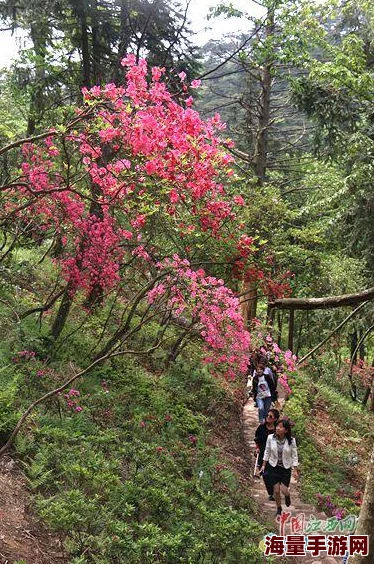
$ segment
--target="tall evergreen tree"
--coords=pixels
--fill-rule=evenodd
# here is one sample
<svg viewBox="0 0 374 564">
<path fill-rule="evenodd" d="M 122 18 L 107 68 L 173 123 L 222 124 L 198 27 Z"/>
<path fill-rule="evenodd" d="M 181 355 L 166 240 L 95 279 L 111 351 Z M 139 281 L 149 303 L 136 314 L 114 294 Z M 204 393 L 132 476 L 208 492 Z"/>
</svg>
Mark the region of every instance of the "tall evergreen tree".
<svg viewBox="0 0 374 564">
<path fill-rule="evenodd" d="M 186 12 L 175 0 L 122 0 L 118 2 L 114 0 L 50 0 L 46 2 L 39 0 L 1 0 L 0 5 L 0 18 L 13 28 L 21 27 L 31 43 L 29 48 L 21 50 L 21 60 L 13 69 L 13 79 L 17 87 L 21 86 L 26 89 L 28 97 L 28 122 L 27 133 L 32 134 L 40 127 L 46 114 L 60 106 L 78 101 L 80 88 L 114 81 L 121 84 L 124 75 L 121 60 L 127 53 L 134 53 L 137 58 L 147 58 L 150 64 L 165 67 L 168 71 L 174 70 L 176 75 L 183 70 L 189 79 L 193 79 L 199 70 L 199 52 L 189 39 L 189 25 Z M 49 114 L 49 123 L 53 120 Z"/>
</svg>

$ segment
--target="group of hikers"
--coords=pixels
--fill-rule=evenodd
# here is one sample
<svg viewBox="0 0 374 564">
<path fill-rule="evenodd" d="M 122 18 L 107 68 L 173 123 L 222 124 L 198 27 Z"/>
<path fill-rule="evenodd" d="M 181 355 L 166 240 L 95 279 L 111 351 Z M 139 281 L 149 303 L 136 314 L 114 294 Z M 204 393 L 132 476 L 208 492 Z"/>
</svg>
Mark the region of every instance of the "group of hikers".
<svg viewBox="0 0 374 564">
<path fill-rule="evenodd" d="M 285 504 L 288 508 L 291 504 L 290 489 L 291 471 L 294 470 L 294 475 L 297 480 L 298 456 L 296 442 L 291 433 L 291 425 L 289 420 L 281 417 L 278 409 L 271 407 L 273 403 L 278 406 L 277 375 L 268 365 L 267 358 L 260 355 L 253 355 L 251 359 L 248 372 L 250 386 L 249 390 L 258 409 L 259 426 L 256 430 L 254 439 L 256 446 L 255 476 L 258 472 L 263 478 L 270 501 L 276 501 L 276 514 L 281 516 L 282 510 L 281 494 L 284 495 Z"/>
</svg>

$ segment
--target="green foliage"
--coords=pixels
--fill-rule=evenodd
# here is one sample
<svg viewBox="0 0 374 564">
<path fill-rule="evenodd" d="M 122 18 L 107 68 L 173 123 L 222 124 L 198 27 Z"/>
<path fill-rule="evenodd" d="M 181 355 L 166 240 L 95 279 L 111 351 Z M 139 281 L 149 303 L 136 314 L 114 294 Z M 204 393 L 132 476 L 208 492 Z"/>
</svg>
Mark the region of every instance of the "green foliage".
<svg viewBox="0 0 374 564">
<path fill-rule="evenodd" d="M 225 428 L 232 438 L 241 431 L 230 426 L 241 384 L 223 385 L 198 364 L 196 339 L 189 335 L 181 356 L 162 373 L 178 333 L 172 326 L 164 332 L 165 343 L 152 358 L 113 360 L 76 383 L 80 401 L 69 406 L 68 390 L 40 407 L 16 441 L 17 454 L 23 461 L 39 513 L 53 529 L 63 536 L 73 564 L 112 563 L 146 564 L 155 562 L 260 563 L 264 559 L 256 547 L 265 529 L 253 518 L 253 508 L 235 472 L 211 439 L 214 427 Z M 325 7 L 305 2 L 264 2 L 267 13 L 264 25 L 248 15 L 249 24 L 259 26 L 259 32 L 234 59 L 232 41 L 208 44 L 210 69 L 229 57 L 230 63 L 216 72 L 212 92 L 205 81 L 199 105 L 212 114 L 220 104 L 216 91 L 222 90 L 222 108 L 229 132 L 247 155 L 226 193 L 239 186 L 246 205 L 236 210 L 241 228 L 254 238 L 254 266 L 268 264 L 274 276 L 282 269 L 294 271 L 293 292 L 299 297 L 348 293 L 360 290 L 372 279 L 374 250 L 372 170 L 373 166 L 373 113 L 372 108 L 373 8 L 370 2 L 350 1 Z M 104 0 L 94 3 L 51 2 L 48 6 L 54 25 L 48 26 L 39 0 L 21 3 L 22 11 L 12 11 L 13 0 L 4 3 L 3 17 L 31 32 L 32 48 L 24 51 L 17 66 L 0 79 L 0 137 L 4 145 L 39 127 L 59 121 L 62 112 L 70 115 L 81 84 L 109 79 L 117 67 L 120 47 L 149 54 L 149 62 L 187 71 L 188 79 L 197 72 L 196 51 L 179 31 L 182 16 L 171 2 L 161 2 L 157 15 L 150 12 L 151 4 L 136 2 L 121 24 L 118 10 Z M 0 442 L 6 441 L 23 410 L 34 400 L 61 383 L 80 366 L 85 366 L 120 324 L 126 303 L 126 291 L 137 293 L 140 283 L 129 276 L 123 296 L 113 296 L 92 314 L 86 311 L 79 296 L 57 344 L 49 339 L 50 312 L 21 316 L 25 311 L 46 302 L 51 291 L 53 262 L 46 256 L 54 241 L 36 242 L 22 226 L 10 225 L 1 237 L 2 257 L 0 268 L 0 330 L 5 336 L 0 345 Z M 302 488 L 305 499 L 314 503 L 317 492 L 354 514 L 356 510 L 350 478 L 362 459 L 347 446 L 372 437 L 371 422 L 360 406 L 341 396 L 348 383 L 336 380 L 337 367 L 347 355 L 348 328 L 327 345 L 327 354 L 308 365 L 314 381 L 296 375 L 285 412 L 294 421 L 302 468 Z M 204 233 L 188 232 L 176 239 L 175 218 L 164 218 L 161 226 L 153 216 L 149 223 L 149 241 L 162 240 L 164 255 L 187 250 L 196 263 L 212 258 L 207 273 L 228 279 L 228 285 L 238 290 L 240 281 L 233 279 L 229 240 L 208 241 Z M 312 347 L 344 318 L 345 312 L 335 310 L 295 315 L 298 350 Z M 322 451 L 309 413 L 322 407 L 329 420 L 346 433 L 347 442 L 338 448 L 330 444 Z M 136 350 L 146 350 L 164 330 L 154 321 L 136 331 L 125 345 Z M 273 81 L 268 122 L 261 125 L 264 67 Z M 9 153 L 2 156 L 1 180 L 4 185 L 18 174 L 19 162 Z M 258 139 L 266 129 L 264 152 L 266 179 L 259 185 L 254 164 L 258 156 Z M 83 27 L 91 29 L 89 53 L 83 54 Z M 146 193 L 139 200 L 140 210 L 153 215 Z M 234 7 L 218 7 L 215 14 L 238 15 Z M 370 308 L 355 325 L 360 329 L 370 321 Z M 35 357 L 12 361 L 23 350 L 35 352 Z M 140 325 L 145 311 L 140 308 L 131 323 Z M 88 64 L 88 76 L 82 77 L 82 63 Z M 296 108 L 290 108 L 290 84 Z M 245 38 L 235 38 L 237 49 Z M 186 219 L 192 220 L 186 203 Z M 278 316 L 280 340 L 282 316 Z"/>
<path fill-rule="evenodd" d="M 369 414 L 363 412 L 359 406 L 343 396 L 337 391 L 317 380 L 312 381 L 306 372 L 302 372 L 291 385 L 293 392 L 286 403 L 285 412 L 295 424 L 294 430 L 297 440 L 301 470 L 301 492 L 307 502 L 316 504 L 317 496 L 331 500 L 333 507 L 342 509 L 348 514 L 358 514 L 360 506 L 356 503 L 357 477 L 355 483 L 352 482 L 352 468 L 356 465 L 363 462 L 360 457 L 354 453 L 353 445 L 361 443 L 364 437 L 373 436 L 371 418 Z M 334 425 L 341 439 L 333 443 L 325 443 L 323 433 L 334 434 Z M 323 418 L 333 426 L 325 429 L 318 420 L 321 409 L 323 413 L 328 413 L 328 419 Z M 369 457 L 370 444 L 368 440 L 367 448 Z M 363 490 L 363 482 L 360 489 Z"/>
<path fill-rule="evenodd" d="M 265 529 L 251 517 L 251 504 L 236 475 L 224 461 L 219 451 L 208 445 L 209 430 L 214 424 L 214 416 L 232 409 L 233 396 L 204 370 L 184 360 L 173 365 L 165 375 L 157 376 L 144 370 L 134 361 L 117 361 L 97 370 L 80 387 L 80 404 L 84 410 L 79 413 L 67 410 L 60 399 L 61 417 L 49 410 L 40 413 L 34 424 L 33 440 L 27 441 L 21 436 L 18 441 L 31 489 L 36 493 L 36 505 L 41 516 L 51 528 L 66 537 L 65 543 L 73 562 L 127 562 L 134 564 L 161 562 L 191 562 L 244 563 L 249 561 L 260 564 L 262 557 L 257 547 Z"/>
<path fill-rule="evenodd" d="M 335 35 L 327 34 L 325 39 L 321 44 L 321 54 L 309 64 L 309 74 L 292 81 L 294 99 L 313 121 L 315 144 L 318 153 L 336 164 L 340 171 L 338 183 L 334 183 L 325 189 L 331 201 L 335 201 L 335 213 L 330 216 L 334 235 L 343 252 L 360 261 L 366 271 L 367 284 L 372 285 L 373 259 L 373 224 L 369 219 L 373 205 L 372 191 L 369 184 L 373 159 L 372 116 L 371 100 L 374 86 L 374 78 L 370 62 L 374 53 L 372 29 L 373 9 L 367 2 L 348 1 L 331 7 L 330 20 L 335 23 Z M 320 205 L 327 200 L 323 194 Z"/>
<path fill-rule="evenodd" d="M 17 407 L 18 402 L 17 400 L 20 388 L 20 379 L 17 374 L 8 381 L 4 374 L 8 371 L 11 372 L 11 366 L 3 366 L 0 372 L 0 443 L 5 443 L 15 426 L 19 417 L 19 413 Z"/>
<path fill-rule="evenodd" d="M 337 391 L 336 386 L 332 387 L 327 385 L 320 385 L 318 388 L 318 397 L 328 404 L 329 408 L 329 411 L 337 422 L 345 428 L 349 429 L 350 433 L 357 434 L 363 438 L 372 436 L 372 423 L 370 413 L 367 413 L 358 402 L 354 402 L 348 397 L 343 395 Z"/>
<path fill-rule="evenodd" d="M 21 135 L 25 127 L 25 119 L 21 109 L 17 103 L 10 84 L 8 71 L 1 71 L 0 76 L 0 138 L 2 145 L 5 145 Z M 11 106 L 12 111 L 8 111 Z"/>
<path fill-rule="evenodd" d="M 293 390 L 285 405 L 285 413 L 295 424 L 295 431 L 297 434 L 298 442 L 305 440 L 306 434 L 306 420 L 305 415 L 310 409 L 312 401 L 308 387 L 303 381 L 300 376 L 294 376 L 293 378 L 289 378 L 289 384 L 292 390 Z"/>
</svg>

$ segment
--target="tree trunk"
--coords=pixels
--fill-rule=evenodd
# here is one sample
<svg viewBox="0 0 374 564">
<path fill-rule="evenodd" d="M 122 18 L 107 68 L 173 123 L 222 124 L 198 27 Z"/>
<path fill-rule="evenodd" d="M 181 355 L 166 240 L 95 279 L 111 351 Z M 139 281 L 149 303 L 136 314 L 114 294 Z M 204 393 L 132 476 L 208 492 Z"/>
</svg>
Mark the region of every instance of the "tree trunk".
<svg viewBox="0 0 374 564">
<path fill-rule="evenodd" d="M 270 119 L 270 99 L 272 79 L 271 71 L 272 65 L 270 58 L 259 71 L 261 90 L 257 106 L 258 118 L 253 160 L 254 172 L 259 186 L 263 185 L 265 181 L 267 161 L 268 141 L 268 130 Z M 250 283 L 244 282 L 244 289 L 248 301 L 244 302 L 242 311 L 245 324 L 249 328 L 252 319 L 256 317 L 257 313 L 258 291 L 254 283 Z M 267 24 L 265 28 L 265 39 L 274 33 L 274 11 L 269 9 L 267 17 Z M 271 316 L 270 309 L 269 316 Z"/>
<path fill-rule="evenodd" d="M 92 40 L 92 81 L 93 85 L 100 85 L 102 79 L 102 75 L 100 61 L 101 57 L 100 38 L 100 33 L 98 11 L 97 0 L 92 0 L 91 5 L 91 18 Z"/>
<path fill-rule="evenodd" d="M 362 506 L 361 509 L 357 529 L 355 533 L 357 535 L 368 535 L 369 539 L 369 552 L 367 556 L 363 556 L 356 554 L 349 558 L 349 564 L 373 564 L 374 560 L 374 544 L 372 536 L 374 529 L 374 444 L 373 448 L 368 472 Z"/>
<path fill-rule="evenodd" d="M 83 0 L 81 3 L 80 8 L 78 12 L 79 16 L 81 33 L 81 41 L 82 63 L 82 86 L 87 88 L 91 88 L 91 72 L 90 51 L 89 38 L 87 18 L 87 9 L 86 0 Z"/>
<path fill-rule="evenodd" d="M 271 328 L 275 327 L 274 326 L 275 318 L 275 312 L 274 308 L 272 309 L 267 308 L 267 325 Z"/>
<path fill-rule="evenodd" d="M 31 25 L 30 34 L 33 44 L 34 51 L 36 58 L 35 71 L 35 75 L 32 88 L 27 127 L 27 137 L 32 136 L 43 118 L 45 106 L 44 94 L 45 84 L 45 65 L 46 45 L 48 29 L 43 18 L 37 23 Z"/>
<path fill-rule="evenodd" d="M 89 212 L 90 216 L 95 216 L 98 220 L 102 221 L 104 217 L 103 209 L 99 201 L 102 196 L 102 188 L 93 182 L 91 182 L 91 197 L 92 199 Z M 91 290 L 85 304 L 90 310 L 103 304 L 104 294 L 103 288 L 100 284 L 96 284 Z M 102 156 L 98 161 L 98 167 L 106 167 L 111 159 L 112 155 L 109 147 L 105 143 L 102 147 Z"/>
<path fill-rule="evenodd" d="M 354 329 L 354 330 L 351 335 L 351 361 L 354 364 L 358 363 L 357 362 L 357 350 L 358 338 L 357 329 Z"/>
<path fill-rule="evenodd" d="M 368 386 L 370 387 L 366 387 L 364 396 L 362 400 L 362 404 L 364 408 L 365 407 L 367 403 L 370 396 L 371 391 L 372 387 Z"/>
<path fill-rule="evenodd" d="M 69 283 L 66 288 L 63 296 L 61 301 L 59 309 L 51 329 L 51 335 L 55 341 L 59 337 L 66 323 L 73 301 L 73 297 L 72 288 Z"/>
<path fill-rule="evenodd" d="M 258 126 L 256 136 L 254 160 L 254 168 L 258 183 L 261 186 L 265 183 L 267 162 L 268 142 L 268 131 L 270 119 L 270 101 L 272 81 L 272 58 L 269 56 L 260 71 L 260 83 L 261 91 L 258 106 Z M 267 15 L 267 23 L 265 29 L 265 41 L 274 34 L 275 25 L 274 24 L 274 12 L 271 8 Z"/>
<path fill-rule="evenodd" d="M 278 309 L 277 316 L 278 333 L 277 338 L 277 343 L 280 348 L 283 348 L 281 347 L 282 339 L 282 323 L 283 321 L 282 316 L 282 312 L 279 310 Z"/>
<path fill-rule="evenodd" d="M 294 331 L 294 310 L 290 310 L 289 313 L 289 324 L 288 343 L 288 349 L 292 351 L 293 351 Z"/>
<path fill-rule="evenodd" d="M 363 361 L 364 361 L 365 357 L 365 342 L 363 338 L 362 340 L 363 334 L 362 329 L 359 333 L 360 344 L 359 349 L 359 359 Z"/>
<path fill-rule="evenodd" d="M 258 298 L 257 287 L 252 283 L 248 282 L 244 282 L 243 293 L 245 293 L 245 299 L 242 304 L 241 308 L 242 310 L 242 314 L 245 326 L 249 328 L 252 319 L 256 318 L 257 308 L 257 304 Z"/>
<path fill-rule="evenodd" d="M 299 351 L 301 340 L 303 327 L 304 325 L 304 316 L 300 317 L 302 318 L 299 317 L 299 323 L 297 339 L 297 343 L 295 351 L 296 356 L 299 356 Z"/>
<path fill-rule="evenodd" d="M 123 67 L 121 65 L 121 60 L 126 56 L 128 49 L 129 39 L 130 33 L 128 0 L 120 0 L 120 41 L 118 51 L 117 59 L 114 65 L 112 75 L 114 83 L 118 85 L 123 83 L 124 71 Z"/>
</svg>

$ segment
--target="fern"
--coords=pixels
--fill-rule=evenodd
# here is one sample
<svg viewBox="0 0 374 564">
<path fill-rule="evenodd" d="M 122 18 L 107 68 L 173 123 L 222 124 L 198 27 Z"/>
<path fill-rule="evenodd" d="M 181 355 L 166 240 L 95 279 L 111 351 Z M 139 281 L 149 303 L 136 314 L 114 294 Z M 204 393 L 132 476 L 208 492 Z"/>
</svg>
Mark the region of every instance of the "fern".
<svg viewBox="0 0 374 564">
<path fill-rule="evenodd" d="M 48 458 L 40 453 L 38 453 L 32 462 L 28 469 L 28 483 L 31 490 L 37 490 L 43 487 L 47 486 L 53 473 L 53 469 L 48 469 Z"/>
</svg>

